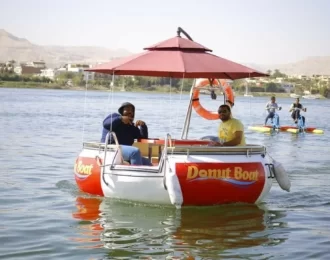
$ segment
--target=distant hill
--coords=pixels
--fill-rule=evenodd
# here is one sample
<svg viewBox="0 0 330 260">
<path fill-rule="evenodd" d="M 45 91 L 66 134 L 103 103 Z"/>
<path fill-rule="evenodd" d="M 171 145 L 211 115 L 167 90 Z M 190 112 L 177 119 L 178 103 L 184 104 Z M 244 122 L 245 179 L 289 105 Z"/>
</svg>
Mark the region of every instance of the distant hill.
<svg viewBox="0 0 330 260">
<path fill-rule="evenodd" d="M 132 54 L 128 50 L 122 49 L 118 49 L 114 50 L 102 47 L 87 46 L 82 47 L 50 46 L 44 46 L 33 44 L 26 39 L 17 37 L 0 28 L 0 62 L 4 62 L 10 60 L 14 60 L 18 62 L 35 61 L 44 60 L 48 67 L 52 68 L 60 66 L 67 63 L 89 63 L 106 62 L 115 57 L 122 57 Z"/>
<path fill-rule="evenodd" d="M 305 75 L 310 76 L 314 74 L 326 75 L 330 75 L 330 56 L 324 56 L 320 57 L 308 57 L 307 59 L 299 61 L 294 63 L 282 64 L 276 64 L 266 65 L 250 63 L 244 65 L 266 73 L 267 69 L 273 71 L 276 69 L 288 75 Z"/>
<path fill-rule="evenodd" d="M 0 29 L 0 62 L 11 60 L 14 60 L 18 62 L 35 61 L 44 60 L 49 68 L 54 68 L 69 63 L 89 63 L 106 62 L 115 57 L 121 57 L 130 55 L 132 53 L 124 49 L 118 49 L 114 50 L 102 47 L 96 47 L 90 46 L 82 47 L 48 46 L 44 46 L 33 44 L 26 39 L 17 37 L 9 33 L 2 29 Z M 310 57 L 304 60 L 298 61 L 294 63 L 287 64 L 267 65 L 250 63 L 245 65 L 258 70 L 266 72 L 269 69 L 273 71 L 277 69 L 284 73 L 289 75 L 296 74 L 308 75 L 317 74 L 330 75 L 330 56 L 324 56 L 322 57 Z"/>
<path fill-rule="evenodd" d="M 294 63 L 276 65 L 272 65 L 269 69 L 274 70 L 274 69 L 278 69 L 282 72 L 288 75 L 298 74 L 310 76 L 314 74 L 326 75 L 330 75 L 330 56 L 323 56 L 319 57 L 308 57 L 308 58 L 304 60 L 298 61 Z"/>
</svg>

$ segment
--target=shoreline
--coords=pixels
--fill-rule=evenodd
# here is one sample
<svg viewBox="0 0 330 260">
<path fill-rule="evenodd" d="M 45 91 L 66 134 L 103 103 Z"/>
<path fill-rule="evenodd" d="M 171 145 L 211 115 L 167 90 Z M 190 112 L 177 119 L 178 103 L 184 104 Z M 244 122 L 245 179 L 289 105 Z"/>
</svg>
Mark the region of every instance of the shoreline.
<svg viewBox="0 0 330 260">
<path fill-rule="evenodd" d="M 81 91 L 85 91 L 86 87 L 80 86 L 73 87 L 63 86 L 52 83 L 48 84 L 43 83 L 29 82 L 10 82 L 2 81 L 0 84 L 0 88 L 4 88 L 27 89 L 35 89 L 58 90 L 64 90 Z M 293 93 L 283 93 L 261 92 L 255 92 L 251 93 L 254 96 L 251 98 L 258 97 L 269 97 L 274 96 L 280 98 L 293 98 L 289 95 Z M 155 90 L 145 90 L 140 88 L 136 88 L 128 91 L 121 91 L 120 89 L 116 89 L 112 92 L 122 92 L 120 93 L 128 92 L 143 93 L 158 94 L 162 93 L 167 93 L 170 91 L 160 90 L 161 89 Z M 110 89 L 102 86 L 94 86 L 86 88 L 89 91 L 100 91 L 107 92 L 111 91 Z M 235 97 L 243 97 L 245 93 L 236 93 Z M 175 90 L 171 94 L 180 94 L 180 91 Z M 183 91 L 182 94 L 189 94 L 191 91 Z M 319 99 L 326 99 L 324 96 Z M 201 94 L 204 95 L 206 94 Z"/>
</svg>

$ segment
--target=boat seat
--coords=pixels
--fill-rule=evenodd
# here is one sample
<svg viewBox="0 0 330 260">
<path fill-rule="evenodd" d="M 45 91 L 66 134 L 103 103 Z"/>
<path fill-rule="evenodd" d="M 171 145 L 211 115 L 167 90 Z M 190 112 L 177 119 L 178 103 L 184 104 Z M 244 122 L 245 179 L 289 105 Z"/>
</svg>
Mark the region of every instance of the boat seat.
<svg viewBox="0 0 330 260">
<path fill-rule="evenodd" d="M 146 143 L 135 142 L 133 145 L 139 149 L 143 157 L 148 157 L 149 155 L 149 151 L 151 151 L 151 157 L 150 159 L 153 165 L 158 165 L 159 161 L 160 146 L 150 146 Z M 88 148 L 101 149 L 105 150 L 105 143 L 95 142 L 84 142 L 84 147 Z M 120 151 L 119 150 L 120 156 L 119 154 L 117 158 L 115 164 L 118 165 L 130 165 L 130 162 L 126 161 L 123 159 L 121 149 L 119 149 Z M 118 146 L 114 144 L 108 144 L 107 146 L 107 150 L 115 150 L 119 147 Z M 151 150 L 148 149 L 150 148 Z"/>
<path fill-rule="evenodd" d="M 133 146 L 138 147 L 140 151 L 142 156 L 145 157 L 149 157 L 149 151 L 150 153 L 150 159 L 156 158 L 159 159 L 160 154 L 161 156 L 161 150 L 162 152 L 163 145 L 149 145 L 148 143 L 134 142 Z"/>
</svg>

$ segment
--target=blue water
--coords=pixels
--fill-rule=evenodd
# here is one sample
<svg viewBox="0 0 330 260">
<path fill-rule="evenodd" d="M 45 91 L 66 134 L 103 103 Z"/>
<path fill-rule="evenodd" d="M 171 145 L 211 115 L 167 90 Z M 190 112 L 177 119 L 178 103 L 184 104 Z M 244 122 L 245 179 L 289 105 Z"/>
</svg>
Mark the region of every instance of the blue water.
<svg viewBox="0 0 330 260">
<path fill-rule="evenodd" d="M 248 130 L 248 126 L 262 124 L 266 115 L 264 107 L 269 98 L 251 98 L 237 97 L 233 113 L 245 126 L 247 143 L 265 145 L 272 156 L 284 165 L 293 184 L 290 193 L 283 191 L 275 182 L 267 199 L 260 205 L 229 205 L 206 208 L 190 208 L 179 211 L 173 208 L 152 206 L 91 197 L 78 191 L 73 176 L 73 163 L 82 147 L 82 141 L 98 141 L 101 134 L 101 122 L 108 113 L 117 109 L 122 102 L 129 101 L 136 105 L 136 119 L 147 121 L 150 137 L 163 137 L 170 132 L 173 138 L 180 138 L 188 101 L 188 95 L 170 94 L 147 94 L 122 92 L 112 95 L 107 92 L 17 89 L 1 88 L 0 93 L 0 243 L 0 259 L 196 259 L 329 259 L 330 237 L 330 154 L 329 136 L 330 130 L 330 100 L 300 100 L 307 109 L 306 120 L 308 126 L 315 126 L 325 131 L 323 135 L 281 133 L 269 135 Z M 194 138 L 216 134 L 219 122 L 203 120 L 193 112 L 189 137 Z M 289 109 L 292 99 L 278 97 L 277 102 L 284 108 L 279 113 L 282 126 L 291 124 Z M 212 100 L 206 95 L 201 97 L 201 103 L 210 109 L 216 110 L 222 99 Z"/>
</svg>

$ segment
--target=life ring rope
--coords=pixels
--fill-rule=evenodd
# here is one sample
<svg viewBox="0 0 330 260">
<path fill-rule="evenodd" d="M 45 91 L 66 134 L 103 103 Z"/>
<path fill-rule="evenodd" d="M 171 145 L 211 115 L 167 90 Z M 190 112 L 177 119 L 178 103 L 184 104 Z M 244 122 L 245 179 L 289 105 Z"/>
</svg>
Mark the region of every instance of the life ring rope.
<svg viewBox="0 0 330 260">
<path fill-rule="evenodd" d="M 198 79 L 194 87 L 192 97 L 192 105 L 197 114 L 204 118 L 208 120 L 218 120 L 219 116 L 217 111 L 210 111 L 205 109 L 200 103 L 199 97 L 200 91 L 200 89 L 204 88 L 211 85 L 212 86 L 216 85 L 217 86 L 221 86 L 223 91 L 226 95 L 226 103 L 230 105 L 231 108 L 234 104 L 234 95 L 232 89 L 225 80 L 211 79 Z"/>
</svg>

